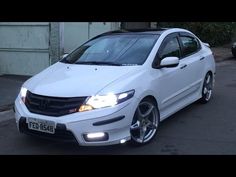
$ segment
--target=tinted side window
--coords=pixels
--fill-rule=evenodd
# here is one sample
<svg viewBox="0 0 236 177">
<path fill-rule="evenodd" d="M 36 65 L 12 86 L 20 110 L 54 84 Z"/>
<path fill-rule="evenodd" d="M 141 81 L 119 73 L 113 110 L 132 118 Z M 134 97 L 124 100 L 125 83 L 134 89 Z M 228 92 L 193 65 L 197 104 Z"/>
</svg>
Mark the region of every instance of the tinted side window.
<svg viewBox="0 0 236 177">
<path fill-rule="evenodd" d="M 160 52 L 160 59 L 162 59 L 166 57 L 176 57 L 180 58 L 180 48 L 177 38 L 173 38 L 171 39 L 165 43 Z"/>
<path fill-rule="evenodd" d="M 196 52 L 200 49 L 200 45 L 197 39 L 193 37 L 185 36 L 181 36 L 180 39 L 182 41 L 183 47 L 183 57 L 184 57 L 191 54 Z"/>
</svg>

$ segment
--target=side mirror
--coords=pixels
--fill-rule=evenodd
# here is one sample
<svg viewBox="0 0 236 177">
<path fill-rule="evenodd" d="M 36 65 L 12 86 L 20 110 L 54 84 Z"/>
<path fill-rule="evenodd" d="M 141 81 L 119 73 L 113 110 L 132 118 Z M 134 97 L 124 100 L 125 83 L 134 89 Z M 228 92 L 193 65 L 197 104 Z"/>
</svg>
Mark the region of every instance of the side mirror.
<svg viewBox="0 0 236 177">
<path fill-rule="evenodd" d="M 160 64 L 160 68 L 167 67 L 167 68 L 174 67 L 178 66 L 179 62 L 179 58 L 177 57 L 167 57 L 163 59 L 162 59 Z"/>
<path fill-rule="evenodd" d="M 70 54 L 66 53 L 65 54 L 61 56 L 61 60 L 62 59 L 69 55 Z"/>
</svg>

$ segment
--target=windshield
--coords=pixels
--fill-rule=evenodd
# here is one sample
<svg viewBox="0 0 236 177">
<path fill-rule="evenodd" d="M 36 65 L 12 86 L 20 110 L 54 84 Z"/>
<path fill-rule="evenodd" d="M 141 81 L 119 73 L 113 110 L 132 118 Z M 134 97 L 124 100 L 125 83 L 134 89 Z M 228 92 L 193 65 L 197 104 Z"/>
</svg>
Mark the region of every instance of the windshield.
<svg viewBox="0 0 236 177">
<path fill-rule="evenodd" d="M 99 37 L 92 40 L 86 43 L 75 50 L 66 57 L 60 61 L 61 62 L 73 64 L 93 64 L 98 65 L 96 64 L 111 65 L 141 65 L 145 62 L 155 43 L 159 36 L 160 35 L 142 34 L 117 34 L 115 35 L 111 35 Z"/>
</svg>

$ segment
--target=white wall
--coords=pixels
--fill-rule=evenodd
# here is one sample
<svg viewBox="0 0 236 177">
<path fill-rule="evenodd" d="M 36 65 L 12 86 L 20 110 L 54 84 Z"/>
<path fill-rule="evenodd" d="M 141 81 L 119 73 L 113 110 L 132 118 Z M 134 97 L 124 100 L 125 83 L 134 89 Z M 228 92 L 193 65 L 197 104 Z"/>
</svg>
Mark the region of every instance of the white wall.
<svg viewBox="0 0 236 177">
<path fill-rule="evenodd" d="M 107 31 L 114 30 L 119 28 L 119 23 L 115 22 L 70 22 L 65 22 L 64 25 L 64 52 L 67 53 L 78 47 L 89 39 L 99 34 L 103 33 Z"/>
<path fill-rule="evenodd" d="M 29 75 L 33 75 L 39 72 L 45 68 L 49 66 L 49 22 L 38 22 L 36 23 L 32 22 L 24 23 L 16 22 L 18 23 L 10 22 L 1 22 L 0 25 L 0 73 L 3 74 Z"/>
<path fill-rule="evenodd" d="M 57 59 L 59 48 L 64 48 L 64 53 L 68 53 L 82 44 L 89 39 L 97 35 L 107 31 L 119 29 L 121 23 L 115 22 L 63 22 L 59 23 L 39 22 L 0 22 L 0 74 L 32 75 L 34 75 L 46 68 L 52 63 L 58 61 L 60 57 Z M 61 28 L 59 29 L 53 29 L 55 28 Z"/>
</svg>

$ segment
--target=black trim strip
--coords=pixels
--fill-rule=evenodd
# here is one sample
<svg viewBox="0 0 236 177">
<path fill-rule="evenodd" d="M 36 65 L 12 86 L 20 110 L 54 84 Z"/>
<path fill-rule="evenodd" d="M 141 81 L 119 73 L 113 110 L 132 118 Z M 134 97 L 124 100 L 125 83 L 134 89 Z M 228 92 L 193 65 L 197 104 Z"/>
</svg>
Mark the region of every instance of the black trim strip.
<svg viewBox="0 0 236 177">
<path fill-rule="evenodd" d="M 205 59 L 205 57 L 202 57 L 199 59 L 200 61 Z"/>
<path fill-rule="evenodd" d="M 185 69 L 183 68 L 187 67 L 187 64 L 184 64 L 184 65 L 179 68 L 181 69 Z"/>
<path fill-rule="evenodd" d="M 124 114 L 123 116 L 121 116 L 107 120 L 105 120 L 93 123 L 93 126 L 98 126 L 108 124 L 119 121 L 125 118 Z"/>
</svg>

